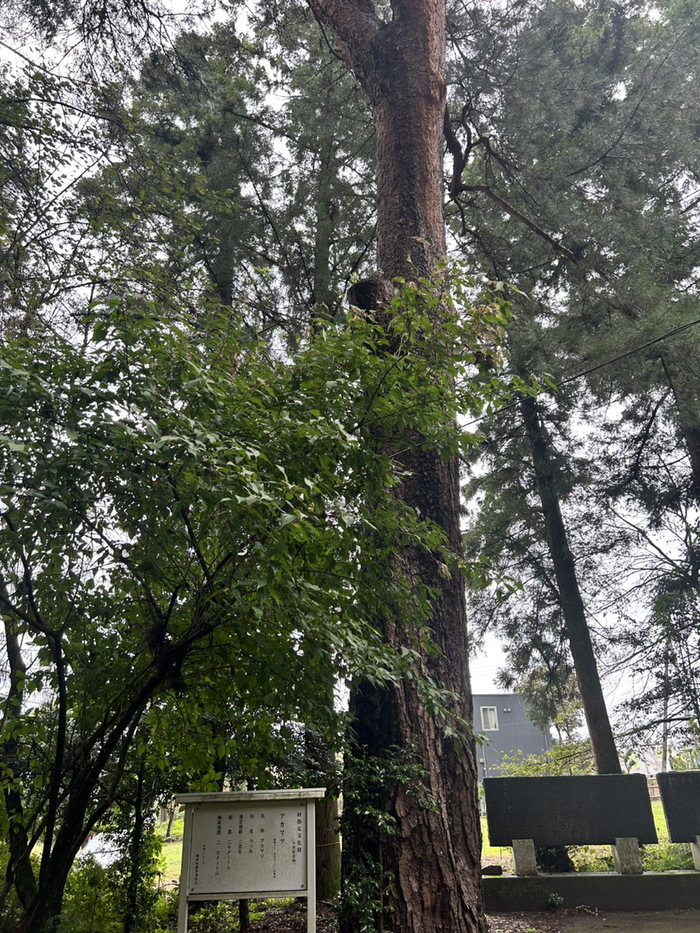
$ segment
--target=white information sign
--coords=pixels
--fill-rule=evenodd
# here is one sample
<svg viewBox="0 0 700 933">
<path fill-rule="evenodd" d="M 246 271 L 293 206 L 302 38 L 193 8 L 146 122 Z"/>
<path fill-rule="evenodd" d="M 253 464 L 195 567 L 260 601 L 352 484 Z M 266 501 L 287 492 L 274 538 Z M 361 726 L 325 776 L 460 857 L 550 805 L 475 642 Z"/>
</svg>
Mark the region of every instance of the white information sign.
<svg viewBox="0 0 700 933">
<path fill-rule="evenodd" d="M 307 897 L 309 933 L 315 932 L 315 799 L 324 796 L 325 788 L 179 795 L 175 801 L 185 805 L 185 817 L 180 894 L 180 920 L 177 933 L 186 933 L 188 901 L 199 900 L 242 899 L 257 896 L 265 897 L 294 895 Z"/>
</svg>

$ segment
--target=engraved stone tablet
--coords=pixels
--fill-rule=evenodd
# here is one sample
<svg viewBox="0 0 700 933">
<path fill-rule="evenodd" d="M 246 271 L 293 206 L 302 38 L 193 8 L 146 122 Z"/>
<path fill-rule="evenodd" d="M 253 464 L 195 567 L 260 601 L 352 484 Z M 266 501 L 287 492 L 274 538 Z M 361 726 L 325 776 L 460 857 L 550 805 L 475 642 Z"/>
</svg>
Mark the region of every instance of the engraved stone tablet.
<svg viewBox="0 0 700 933">
<path fill-rule="evenodd" d="M 534 839 L 535 846 L 571 845 L 614 845 L 616 837 L 634 837 L 642 843 L 655 843 L 657 839 L 645 776 L 639 774 L 626 775 L 601 775 L 519 778 L 515 777 L 484 779 L 484 787 L 490 844 L 496 846 L 510 846 L 513 839 Z"/>
<path fill-rule="evenodd" d="M 658 773 L 657 778 L 670 839 L 674 843 L 686 842 L 694 844 L 696 836 L 700 835 L 700 771 Z"/>
</svg>

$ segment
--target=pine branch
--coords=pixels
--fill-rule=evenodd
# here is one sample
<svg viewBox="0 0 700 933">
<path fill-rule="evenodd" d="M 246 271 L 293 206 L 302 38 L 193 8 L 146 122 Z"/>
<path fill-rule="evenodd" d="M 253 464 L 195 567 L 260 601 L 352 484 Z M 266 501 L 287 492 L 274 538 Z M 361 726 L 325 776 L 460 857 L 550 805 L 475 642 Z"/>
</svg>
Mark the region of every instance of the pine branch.
<svg viewBox="0 0 700 933">
<path fill-rule="evenodd" d="M 573 262 L 577 262 L 575 255 L 535 223 L 499 196 L 488 185 L 465 185 L 462 181 L 462 175 L 469 159 L 469 153 L 473 145 L 464 150 L 454 132 L 447 107 L 445 109 L 444 132 L 447 148 L 453 159 L 453 172 L 449 187 L 450 198 L 457 203 L 460 193 L 474 192 L 483 193 L 508 214 L 521 223 L 550 245 L 554 251 Z"/>
</svg>

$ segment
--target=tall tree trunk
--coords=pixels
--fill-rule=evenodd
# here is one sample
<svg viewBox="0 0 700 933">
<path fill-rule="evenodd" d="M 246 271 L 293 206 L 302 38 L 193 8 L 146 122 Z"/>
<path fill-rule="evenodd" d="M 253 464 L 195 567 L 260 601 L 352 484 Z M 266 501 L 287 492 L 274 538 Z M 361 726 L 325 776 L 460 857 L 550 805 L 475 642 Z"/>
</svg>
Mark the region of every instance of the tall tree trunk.
<svg viewBox="0 0 700 933">
<path fill-rule="evenodd" d="M 574 561 L 560 507 L 556 485 L 555 470 L 548 452 L 549 440 L 539 417 L 535 400 L 529 397 L 521 400 L 521 407 L 530 448 L 538 493 L 542 506 L 547 542 L 554 567 L 560 602 L 572 655 L 579 689 L 589 733 L 597 773 L 621 773 L 621 768 L 604 699 Z"/>
<path fill-rule="evenodd" d="M 690 491 L 694 498 L 700 502 L 700 395 L 697 376 L 697 344 L 689 340 L 686 344 L 671 347 L 665 352 L 660 354 L 660 359 L 673 394 L 679 426 L 685 442 L 690 462 L 691 473 L 690 478 Z"/>
<path fill-rule="evenodd" d="M 387 897 L 377 917 L 378 928 L 405 933 L 474 933 L 485 930 L 480 877 L 480 829 L 474 748 L 456 746 L 426 709 L 413 681 L 381 688 L 363 684 L 351 696 L 357 754 L 388 762 L 396 752 L 414 757 L 423 772 L 423 799 L 402 781 L 386 780 L 379 809 L 393 819 L 393 831 L 362 839 L 359 820 L 351 813 L 344 838 L 344 858 L 372 855 L 379 877 L 380 897 Z M 442 163 L 444 110 L 445 0 L 394 0 L 390 22 L 380 19 L 371 0 L 307 0 L 318 19 L 334 31 L 341 53 L 359 80 L 372 106 L 377 138 L 378 266 L 383 279 L 430 277 L 445 254 Z M 396 554 L 396 571 L 434 590 L 430 633 L 440 652 L 420 659 L 421 672 L 455 694 L 456 716 L 471 721 L 464 581 L 457 570 L 444 577 L 437 559 L 410 549 Z M 441 527 L 455 552 L 460 552 L 458 461 L 447 462 L 418 439 L 400 465 L 410 473 L 396 492 L 402 500 Z M 415 644 L 409 619 L 383 618 L 383 636 L 390 645 Z M 346 932 L 358 929 L 357 917 L 351 915 L 344 920 Z"/>
<path fill-rule="evenodd" d="M 322 141 L 322 148 L 318 173 L 316 180 L 314 254 L 313 286 L 312 291 L 312 307 L 315 314 L 323 318 L 333 320 L 334 298 L 331 287 L 330 249 L 333 231 L 333 211 L 330 194 L 330 184 L 337 166 L 333 166 L 332 151 L 332 138 L 326 137 Z"/>
</svg>

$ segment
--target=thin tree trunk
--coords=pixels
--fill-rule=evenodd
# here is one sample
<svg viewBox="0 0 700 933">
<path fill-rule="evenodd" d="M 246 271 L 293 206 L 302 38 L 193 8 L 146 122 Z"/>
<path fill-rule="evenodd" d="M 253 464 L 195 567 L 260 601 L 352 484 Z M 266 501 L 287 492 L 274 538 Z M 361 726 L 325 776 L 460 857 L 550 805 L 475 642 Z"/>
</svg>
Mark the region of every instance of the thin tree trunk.
<svg viewBox="0 0 700 933">
<path fill-rule="evenodd" d="M 31 846 L 24 823 L 22 800 L 20 792 L 13 784 L 6 783 L 4 794 L 6 813 L 10 820 L 8 839 L 10 857 L 7 868 L 7 891 L 13 885 L 21 905 L 26 908 L 37 895 L 37 883 L 29 857 Z M 6 728 L 11 720 L 18 720 L 21 715 L 26 670 L 15 628 L 10 619 L 4 616 L 5 643 L 10 673 L 8 692 L 3 714 L 2 726 Z M 3 742 L 0 748 L 0 761 L 9 773 L 19 773 L 19 767 L 16 760 L 18 745 L 15 731 L 9 730 L 11 737 Z"/>
<path fill-rule="evenodd" d="M 480 832 L 474 747 L 456 747 L 423 704 L 414 682 L 405 681 L 382 689 L 364 683 L 354 690 L 350 703 L 355 725 L 355 752 L 371 761 L 391 762 L 396 753 L 414 758 L 423 772 L 423 791 L 388 777 L 379 809 L 394 820 L 392 833 L 375 832 L 373 840 L 363 837 L 359 805 L 349 814 L 343 839 L 344 862 L 372 855 L 375 880 L 384 879 L 376 921 L 380 928 L 405 933 L 477 933 L 485 930 L 480 876 Z M 406 0 L 392 3 L 392 20 L 380 20 L 371 0 L 307 0 L 318 19 L 336 33 L 342 55 L 359 80 L 372 106 L 377 137 L 378 270 L 382 279 L 431 277 L 445 254 L 443 206 L 442 145 L 444 112 L 445 0 Z M 471 706 L 463 577 L 457 569 L 446 577 L 433 556 L 405 549 L 397 553 L 394 571 L 435 591 L 429 629 L 439 652 L 418 662 L 422 672 L 455 695 L 455 715 L 470 722 Z M 458 463 L 455 457 L 447 462 L 416 438 L 410 453 L 403 455 L 401 467 L 409 472 L 396 494 L 422 516 L 438 524 L 457 554 L 461 548 Z M 392 647 L 415 643 L 410 619 L 382 618 L 383 636 Z M 346 933 L 359 929 L 357 913 L 344 919 Z"/>
<path fill-rule="evenodd" d="M 142 882 L 143 854 L 143 837 L 146 821 L 146 802 L 144 798 L 144 789 L 146 769 L 146 757 L 144 753 L 139 760 L 134 808 L 134 820 L 131 830 L 130 859 L 130 868 L 123 924 L 123 933 L 132 933 L 137 930 L 138 918 L 138 904 L 139 888 Z"/>
<path fill-rule="evenodd" d="M 334 175 L 332 140 L 325 137 L 322 141 L 322 148 L 318 176 L 316 180 L 314 252 L 314 262 L 312 300 L 312 307 L 316 315 L 329 320 L 333 319 L 334 298 L 331 287 L 330 249 L 333 231 L 333 213 L 330 195 L 330 185 Z"/>
<path fill-rule="evenodd" d="M 621 773 L 621 767 L 604 699 L 574 561 L 560 507 L 553 465 L 548 451 L 549 441 L 539 417 L 535 400 L 528 397 L 521 400 L 521 407 L 530 448 L 538 493 L 542 506 L 547 542 L 554 567 L 560 602 L 572 655 L 579 689 L 589 733 L 597 773 Z"/>
<path fill-rule="evenodd" d="M 333 797 L 316 800 L 315 809 L 316 849 L 316 891 L 317 901 L 330 901 L 337 897 L 340 887 L 341 859 L 340 840 L 338 832 L 338 799 Z"/>
<path fill-rule="evenodd" d="M 675 347 L 659 356 L 673 394 L 679 426 L 684 439 L 690 462 L 691 473 L 690 478 L 690 490 L 694 498 L 700 501 L 700 394 L 697 377 L 696 345 L 692 342 L 687 346 Z"/>
</svg>

